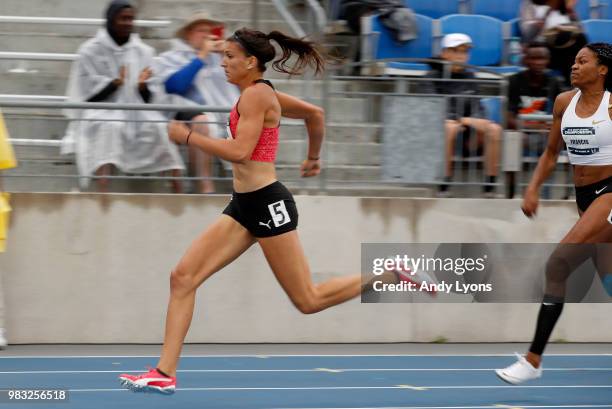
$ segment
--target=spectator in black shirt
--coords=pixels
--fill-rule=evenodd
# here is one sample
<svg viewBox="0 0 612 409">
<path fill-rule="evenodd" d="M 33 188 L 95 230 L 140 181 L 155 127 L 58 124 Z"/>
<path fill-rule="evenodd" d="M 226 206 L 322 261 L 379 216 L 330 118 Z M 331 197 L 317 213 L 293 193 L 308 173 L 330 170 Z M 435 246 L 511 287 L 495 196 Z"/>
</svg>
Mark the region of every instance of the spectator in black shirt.
<svg viewBox="0 0 612 409">
<path fill-rule="evenodd" d="M 526 48 L 523 62 L 527 69 L 511 76 L 509 80 L 509 96 L 508 129 L 518 129 L 517 120 L 518 114 L 550 114 L 556 97 L 562 90 L 560 79 L 552 74 L 548 67 L 550 60 L 550 52 L 544 43 L 531 43 Z M 537 129 L 544 129 L 548 127 L 547 123 L 530 121 L 525 125 Z"/>
</svg>

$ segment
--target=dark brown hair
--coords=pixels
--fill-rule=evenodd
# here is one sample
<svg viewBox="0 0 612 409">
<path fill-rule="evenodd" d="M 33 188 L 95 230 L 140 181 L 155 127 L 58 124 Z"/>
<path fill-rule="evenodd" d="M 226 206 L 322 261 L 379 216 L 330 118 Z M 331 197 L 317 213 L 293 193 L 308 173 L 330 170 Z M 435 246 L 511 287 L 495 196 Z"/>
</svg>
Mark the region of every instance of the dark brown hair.
<svg viewBox="0 0 612 409">
<path fill-rule="evenodd" d="M 263 72 L 266 70 L 266 63 L 273 61 L 272 67 L 275 71 L 292 75 L 301 74 L 306 67 L 312 67 L 317 75 L 323 71 L 325 66 L 325 57 L 313 42 L 302 39 L 290 37 L 278 31 L 273 31 L 267 34 L 260 31 L 243 28 L 234 32 L 234 34 L 226 40 L 238 43 L 248 56 L 253 56 L 257 58 L 258 62 L 258 69 Z M 274 40 L 280 47 L 283 55 L 275 60 L 276 51 L 270 40 Z M 297 55 L 297 61 L 292 65 L 287 63 L 293 54 Z"/>
</svg>

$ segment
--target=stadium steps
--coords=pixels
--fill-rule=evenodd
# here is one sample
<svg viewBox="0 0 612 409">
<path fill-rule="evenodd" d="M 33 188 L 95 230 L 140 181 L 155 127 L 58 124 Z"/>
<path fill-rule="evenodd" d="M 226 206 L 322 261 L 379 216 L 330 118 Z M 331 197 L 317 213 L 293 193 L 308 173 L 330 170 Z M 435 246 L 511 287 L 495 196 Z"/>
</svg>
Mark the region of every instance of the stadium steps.
<svg viewBox="0 0 612 409">
<path fill-rule="evenodd" d="M 137 19 L 152 19 L 185 18 L 194 11 L 205 9 L 218 19 L 239 19 L 248 20 L 251 16 L 251 0 L 208 0 L 204 2 L 197 0 L 133 0 L 137 13 Z M 2 15 L 23 16 L 67 17 L 94 18 L 102 18 L 109 1 L 91 0 L 48 0 L 44 1 L 36 0 L 2 0 Z M 281 19 L 271 1 L 265 0 L 259 0 L 259 15 L 263 18 L 274 18 Z M 299 12 L 300 8 L 293 8 L 292 12 Z"/>
<path fill-rule="evenodd" d="M 193 11 L 205 9 L 218 19 L 225 22 L 228 32 L 238 28 L 251 25 L 251 0 L 210 0 L 204 3 L 192 0 L 137 0 L 133 2 L 137 9 L 137 19 L 156 20 L 169 20 L 173 22 L 170 26 L 157 28 L 138 28 L 137 30 L 146 42 L 156 48 L 158 52 L 166 50 L 166 41 L 157 41 L 171 38 L 180 21 L 189 16 Z M 94 35 L 99 27 L 87 25 L 29 24 L 3 23 L 0 35 L 0 49 L 8 51 L 57 52 L 75 52 L 80 44 Z M 38 0 L 2 0 L 0 15 L 8 16 L 55 17 L 102 18 L 108 2 L 96 0 L 49 0 L 42 2 Z M 259 3 L 259 29 L 265 31 L 280 30 L 291 34 L 288 26 L 270 1 L 263 0 Z M 307 25 L 304 9 L 298 6 L 294 6 L 289 8 L 303 28 Z M 20 35 L 3 41 L 2 34 L 10 36 L 11 33 Z M 38 41 L 42 36 L 46 41 Z"/>
</svg>

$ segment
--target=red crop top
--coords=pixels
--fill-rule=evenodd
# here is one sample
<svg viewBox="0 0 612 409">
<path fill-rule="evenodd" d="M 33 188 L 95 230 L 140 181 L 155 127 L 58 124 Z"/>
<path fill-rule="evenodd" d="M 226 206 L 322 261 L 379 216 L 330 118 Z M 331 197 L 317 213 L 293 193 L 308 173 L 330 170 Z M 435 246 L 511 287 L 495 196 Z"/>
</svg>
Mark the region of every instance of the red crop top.
<svg viewBox="0 0 612 409">
<path fill-rule="evenodd" d="M 264 127 L 262 130 L 257 143 L 252 153 L 250 160 L 264 162 L 274 162 L 276 157 L 279 141 L 279 127 L 269 128 Z M 232 138 L 236 138 L 236 130 L 240 116 L 237 109 L 239 100 L 230 112 L 229 126 Z M 269 81 L 259 80 L 255 83 L 263 82 L 269 85 L 273 88 Z"/>
</svg>

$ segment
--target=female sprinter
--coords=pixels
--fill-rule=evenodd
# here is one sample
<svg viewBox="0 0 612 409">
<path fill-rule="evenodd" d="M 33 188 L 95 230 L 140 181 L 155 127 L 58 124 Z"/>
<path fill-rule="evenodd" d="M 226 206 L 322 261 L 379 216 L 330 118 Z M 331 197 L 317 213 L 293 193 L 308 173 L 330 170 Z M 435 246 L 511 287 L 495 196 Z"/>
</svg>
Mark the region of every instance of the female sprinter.
<svg viewBox="0 0 612 409">
<path fill-rule="evenodd" d="M 522 208 L 526 216 L 531 217 L 536 213 L 539 199 L 539 188 L 556 166 L 562 137 L 566 144 L 570 161 L 573 165 L 576 190 L 576 200 L 580 218 L 562 240 L 547 262 L 545 295 L 539 311 L 535 336 L 526 357 L 518 356 L 518 361 L 507 368 L 496 370 L 497 375 L 506 382 L 516 385 L 542 376 L 542 354 L 555 325 L 563 309 L 566 282 L 570 273 L 585 260 L 592 257 L 600 274 L 611 274 L 612 270 L 605 268 L 612 260 L 612 252 L 605 252 L 606 244 L 596 245 L 596 243 L 612 243 L 612 108 L 610 94 L 612 87 L 612 45 L 605 43 L 586 44 L 578 53 L 571 71 L 571 83 L 577 89 L 560 94 L 554 104 L 553 121 L 546 149 L 542 155 L 531 181 L 525 192 Z"/>
<path fill-rule="evenodd" d="M 279 123 L 281 115 L 305 120 L 309 137 L 308 158 L 301 164 L 302 177 L 317 176 L 322 166 L 319 157 L 324 131 L 323 113 L 321 109 L 288 95 L 275 91 L 271 83 L 263 78 L 267 63 L 271 62 L 275 70 L 283 73 L 298 74 L 307 66 L 312 66 L 318 74 L 323 68 L 324 60 L 312 43 L 289 37 L 277 31 L 268 34 L 242 28 L 226 41 L 222 65 L 229 81 L 239 87 L 241 96 L 230 115 L 231 138 L 224 140 L 205 137 L 178 122 L 172 122 L 168 133 L 174 142 L 196 146 L 205 152 L 219 157 L 233 163 L 233 192 L 231 200 L 217 221 L 207 228 L 191 245 L 171 274 L 170 285 L 171 294 L 167 314 L 164 345 L 157 367 L 142 375 L 121 375 L 120 379 L 123 385 L 134 391 L 153 391 L 172 394 L 176 387 L 176 370 L 183 343 L 191 322 L 197 289 L 205 280 L 238 257 L 256 241 L 263 251 L 268 263 L 280 284 L 298 310 L 305 314 L 315 313 L 358 296 L 361 291 L 360 275 L 334 279 L 318 284 L 313 284 L 297 231 L 298 215 L 295 202 L 290 192 L 277 180 L 274 164 L 279 138 Z M 277 58 L 271 40 L 280 46 L 283 55 Z M 293 67 L 287 63 L 294 53 L 297 58 Z"/>
</svg>

